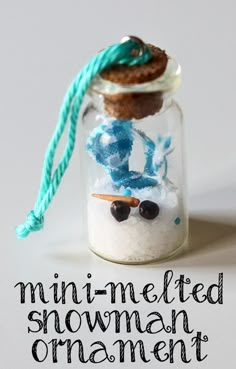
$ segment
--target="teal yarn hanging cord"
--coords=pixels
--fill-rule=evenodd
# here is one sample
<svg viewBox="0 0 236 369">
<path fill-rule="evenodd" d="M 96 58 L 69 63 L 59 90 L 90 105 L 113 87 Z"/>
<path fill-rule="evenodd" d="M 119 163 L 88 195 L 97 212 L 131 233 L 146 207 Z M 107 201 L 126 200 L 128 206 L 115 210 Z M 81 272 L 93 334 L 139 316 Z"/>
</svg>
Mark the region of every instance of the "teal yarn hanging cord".
<svg viewBox="0 0 236 369">
<path fill-rule="evenodd" d="M 131 36 L 125 38 L 119 43 L 113 45 L 103 50 L 90 60 L 79 73 L 72 82 L 65 96 L 60 112 L 57 125 L 46 152 L 43 167 L 41 181 L 37 199 L 33 210 L 28 213 L 25 223 L 17 226 L 16 230 L 17 238 L 20 239 L 26 238 L 32 232 L 37 231 L 42 229 L 44 224 L 44 214 L 49 206 L 58 188 L 72 156 L 75 144 L 78 118 L 82 102 L 88 88 L 95 76 L 112 65 L 119 64 L 125 64 L 130 66 L 143 64 L 149 61 L 151 57 L 151 52 L 147 45 L 143 44 L 141 40 Z M 56 149 L 68 124 L 68 128 L 67 143 L 58 165 L 53 173 L 53 166 Z M 137 56 L 132 53 L 135 49 Z"/>
</svg>

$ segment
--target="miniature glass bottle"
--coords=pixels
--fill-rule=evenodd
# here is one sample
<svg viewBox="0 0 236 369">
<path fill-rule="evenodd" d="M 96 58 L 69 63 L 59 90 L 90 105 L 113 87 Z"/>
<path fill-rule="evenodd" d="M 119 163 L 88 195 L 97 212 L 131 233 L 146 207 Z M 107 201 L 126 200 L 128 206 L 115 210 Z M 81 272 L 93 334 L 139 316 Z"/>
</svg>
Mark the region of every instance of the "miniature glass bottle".
<svg viewBox="0 0 236 369">
<path fill-rule="evenodd" d="M 90 249 L 97 255 L 114 262 L 132 264 L 144 263 L 163 259 L 172 255 L 187 242 L 188 230 L 188 215 L 186 205 L 186 186 L 184 140 L 184 129 L 181 109 L 172 97 L 180 85 L 180 67 L 176 61 L 159 48 L 149 45 L 153 55 L 151 62 L 136 67 L 122 66 L 114 67 L 95 78 L 89 90 L 90 100 L 83 114 L 83 127 L 81 151 L 82 157 L 82 166 L 86 177 L 87 232 Z"/>
</svg>

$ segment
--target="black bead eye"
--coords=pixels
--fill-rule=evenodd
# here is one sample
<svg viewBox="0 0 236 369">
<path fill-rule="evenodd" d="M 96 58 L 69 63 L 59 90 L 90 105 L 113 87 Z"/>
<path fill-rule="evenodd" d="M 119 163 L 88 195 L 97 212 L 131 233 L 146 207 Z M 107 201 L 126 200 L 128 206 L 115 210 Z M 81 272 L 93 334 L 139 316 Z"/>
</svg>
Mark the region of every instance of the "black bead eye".
<svg viewBox="0 0 236 369">
<path fill-rule="evenodd" d="M 112 216 L 119 222 L 121 222 L 127 219 L 128 219 L 130 212 L 130 206 L 126 203 L 122 201 L 120 201 L 116 200 L 118 201 L 113 201 L 110 208 Z"/>
<path fill-rule="evenodd" d="M 139 211 L 140 215 L 146 219 L 151 220 L 157 217 L 159 213 L 160 209 L 158 205 L 156 203 L 149 200 L 144 200 L 146 201 L 141 202 L 139 206 Z"/>
</svg>

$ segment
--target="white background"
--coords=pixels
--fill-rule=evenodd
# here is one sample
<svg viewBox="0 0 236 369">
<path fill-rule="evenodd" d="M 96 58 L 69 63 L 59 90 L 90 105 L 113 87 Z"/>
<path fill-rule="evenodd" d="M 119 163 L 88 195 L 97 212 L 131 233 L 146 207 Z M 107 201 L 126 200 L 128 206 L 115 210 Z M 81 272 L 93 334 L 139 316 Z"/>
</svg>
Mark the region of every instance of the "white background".
<svg viewBox="0 0 236 369">
<path fill-rule="evenodd" d="M 91 272 L 98 287 L 111 280 L 133 281 L 137 287 L 148 281 L 159 283 L 166 269 L 173 269 L 177 278 L 181 272 L 196 282 L 203 282 L 207 285 L 216 282 L 218 272 L 224 272 L 224 306 L 190 303 L 186 305 L 192 325 L 208 335 L 209 341 L 205 347 L 209 357 L 202 363 L 191 362 L 186 368 L 235 369 L 235 349 L 236 261 L 236 221 L 235 94 L 236 27 L 235 16 L 235 0 L 166 1 L 150 0 L 145 2 L 137 1 L 81 1 L 77 0 L 63 1 L 6 1 L 0 0 L 0 63 L 1 185 L 0 197 L 1 211 L 1 245 L 0 350 L 0 369 L 52 368 L 50 360 L 41 364 L 34 362 L 31 355 L 31 346 L 35 336 L 27 334 L 27 313 L 34 308 L 28 304 L 22 307 L 19 302 L 19 291 L 12 287 L 19 281 L 44 281 L 47 286 L 54 281 L 53 274 L 57 272 L 62 280 L 85 283 L 87 273 Z M 26 213 L 33 207 L 40 179 L 40 171 L 46 146 L 55 127 L 61 102 L 67 86 L 83 65 L 99 50 L 118 41 L 126 34 L 134 34 L 165 49 L 181 63 L 183 71 L 183 83 L 177 97 L 184 110 L 187 132 L 188 174 L 190 214 L 191 248 L 190 253 L 170 261 L 156 265 L 134 267 L 115 265 L 99 259 L 91 254 L 82 240 L 83 224 L 81 217 L 82 200 L 80 195 L 82 184 L 77 147 L 69 169 L 47 214 L 44 232 L 32 235 L 24 241 L 16 241 L 14 227 L 25 219 Z M 170 364 L 163 364 L 153 361 L 148 364 L 135 363 L 96 365 L 103 368 L 169 367 Z M 89 342 L 96 341 L 100 337 L 83 331 L 80 336 Z M 57 368 L 66 368 L 63 354 Z M 184 365 L 177 360 L 171 367 L 181 369 Z M 69 368 L 79 368 L 79 363 L 75 361 Z M 104 305 L 97 303 L 94 308 L 100 309 Z M 146 337 L 144 341 L 148 344 L 150 337 Z M 163 303 L 160 308 L 165 311 Z"/>
</svg>

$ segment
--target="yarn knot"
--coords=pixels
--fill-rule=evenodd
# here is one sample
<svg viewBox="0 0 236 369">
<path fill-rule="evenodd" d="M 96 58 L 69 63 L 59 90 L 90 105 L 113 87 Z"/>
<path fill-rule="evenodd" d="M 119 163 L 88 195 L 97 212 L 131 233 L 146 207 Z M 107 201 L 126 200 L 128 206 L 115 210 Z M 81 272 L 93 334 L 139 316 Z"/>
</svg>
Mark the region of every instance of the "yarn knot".
<svg viewBox="0 0 236 369">
<path fill-rule="evenodd" d="M 16 229 L 17 238 L 20 239 L 26 238 L 29 234 L 29 233 L 34 231 L 38 231 L 42 229 L 44 224 L 44 218 L 43 216 L 39 217 L 36 217 L 34 212 L 33 210 L 28 213 L 26 220 L 24 224 L 18 226 Z"/>
</svg>

